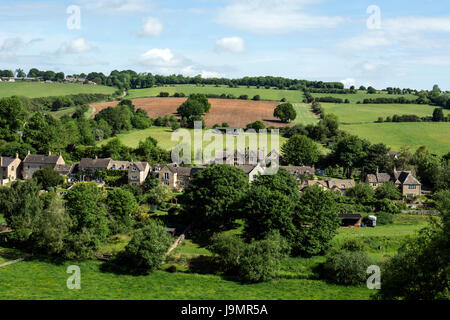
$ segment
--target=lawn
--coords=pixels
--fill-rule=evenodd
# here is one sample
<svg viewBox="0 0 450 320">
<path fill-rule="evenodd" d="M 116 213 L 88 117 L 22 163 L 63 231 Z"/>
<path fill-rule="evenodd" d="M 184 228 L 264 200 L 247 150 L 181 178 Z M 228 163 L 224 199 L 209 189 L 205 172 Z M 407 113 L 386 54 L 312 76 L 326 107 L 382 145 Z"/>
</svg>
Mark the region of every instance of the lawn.
<svg viewBox="0 0 450 320">
<path fill-rule="evenodd" d="M 176 141 L 171 141 L 171 139 L 173 132 L 171 128 L 163 127 L 152 127 L 147 129 L 141 130 L 137 130 L 117 135 L 117 136 L 123 143 L 129 147 L 135 148 L 138 146 L 139 142 L 144 140 L 148 137 L 153 137 L 158 141 L 158 145 L 163 149 L 170 150 L 174 147 L 180 143 Z M 268 146 L 266 150 L 271 150 L 271 137 L 268 133 Z M 280 147 L 287 140 L 280 136 Z M 99 143 L 99 145 L 104 145 L 111 139 L 107 139 Z M 188 130 L 191 134 L 192 140 L 192 147 L 193 145 L 193 130 Z M 203 144 L 204 148 L 205 147 L 210 144 L 205 142 Z M 246 139 L 246 144 L 248 144 L 248 139 Z"/>
<path fill-rule="evenodd" d="M 72 116 L 75 112 L 77 108 L 78 107 L 69 107 L 71 108 L 66 108 L 58 110 L 59 111 L 51 112 L 51 113 L 54 117 L 59 119 L 60 118 L 67 115 L 68 116 Z M 88 111 L 85 113 L 85 117 L 86 119 L 90 119 L 94 114 L 96 110 L 91 106 L 90 106 Z"/>
<path fill-rule="evenodd" d="M 5 222 L 5 220 L 3 214 L 0 213 L 0 224 Z"/>
<path fill-rule="evenodd" d="M 217 87 L 212 85 L 199 86 L 193 85 L 171 85 L 173 86 L 158 87 L 143 89 L 139 89 L 129 90 L 127 98 L 131 98 L 154 97 L 158 96 L 160 92 L 168 92 L 171 96 L 175 93 L 183 93 L 187 95 L 194 93 L 211 94 L 231 94 L 236 97 L 243 95 L 248 95 L 249 99 L 251 99 L 256 95 L 260 95 L 261 100 L 279 101 L 284 98 L 293 103 L 296 102 L 302 102 L 304 98 L 303 92 L 299 90 L 280 90 L 272 88 L 270 89 L 251 87 L 242 86 L 237 88 L 230 88 L 227 86 L 221 86 Z"/>
<path fill-rule="evenodd" d="M 390 95 L 385 92 L 380 91 L 375 94 L 369 94 L 365 91 L 360 91 L 358 90 L 356 94 L 350 94 L 316 93 L 312 93 L 312 97 L 331 97 L 340 98 L 343 100 L 348 99 L 352 104 L 356 104 L 358 101 L 363 102 L 364 99 L 388 98 L 398 98 L 403 97 L 409 100 L 417 99 L 417 96 L 412 94 L 400 95 L 396 95 L 394 94 Z"/>
<path fill-rule="evenodd" d="M 294 105 L 293 103 L 294 108 L 297 113 L 297 117 L 294 121 L 295 124 L 302 124 L 304 125 L 315 124 L 319 121 L 318 117 L 317 117 L 312 113 L 310 104 L 299 103 L 295 103 Z"/>
<path fill-rule="evenodd" d="M 54 96 L 60 96 L 84 93 L 112 94 L 118 89 L 111 87 L 95 85 L 71 84 L 53 83 L 45 84 L 47 83 L 27 82 L 16 82 L 12 83 L 6 82 L 2 82 L 0 85 L 0 98 L 16 95 L 31 98 Z"/>
<path fill-rule="evenodd" d="M 414 152 L 419 146 L 427 146 L 430 151 L 437 154 L 442 155 L 450 152 L 450 123 L 442 123 L 420 122 L 418 123 L 377 123 L 361 124 L 341 125 L 340 128 L 345 131 L 357 135 L 361 138 L 367 139 L 373 143 L 383 143 L 395 150 L 399 151 L 402 146 L 407 146 Z"/>
<path fill-rule="evenodd" d="M 336 115 L 341 123 L 350 123 L 373 122 L 377 121 L 380 116 L 384 119 L 389 116 L 391 117 L 396 114 L 401 115 L 407 114 L 412 115 L 416 115 L 420 117 L 432 116 L 435 107 L 429 105 L 407 104 L 344 104 L 322 103 L 321 104 L 324 108 L 326 113 L 332 113 Z M 444 110 L 444 114 L 449 114 L 450 110 Z"/>
</svg>

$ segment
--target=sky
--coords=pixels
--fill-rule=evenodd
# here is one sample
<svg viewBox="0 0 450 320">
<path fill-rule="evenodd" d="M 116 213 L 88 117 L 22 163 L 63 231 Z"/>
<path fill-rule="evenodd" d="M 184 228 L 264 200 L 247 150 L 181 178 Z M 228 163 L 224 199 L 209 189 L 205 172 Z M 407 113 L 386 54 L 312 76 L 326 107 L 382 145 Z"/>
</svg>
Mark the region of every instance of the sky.
<svg viewBox="0 0 450 320">
<path fill-rule="evenodd" d="M 31 68 L 76 74 L 95 71 L 108 74 L 113 70 L 132 70 L 157 74 L 180 74 L 191 76 L 239 78 L 245 76 L 278 76 L 300 79 L 343 82 L 346 86 L 371 85 L 378 89 L 390 87 L 429 89 L 436 83 L 444 90 L 450 90 L 450 0 L 388 0 L 181 0 L 108 0 L 32 1 L 0 0 L 0 69 L 23 69 L 27 72 Z"/>
</svg>

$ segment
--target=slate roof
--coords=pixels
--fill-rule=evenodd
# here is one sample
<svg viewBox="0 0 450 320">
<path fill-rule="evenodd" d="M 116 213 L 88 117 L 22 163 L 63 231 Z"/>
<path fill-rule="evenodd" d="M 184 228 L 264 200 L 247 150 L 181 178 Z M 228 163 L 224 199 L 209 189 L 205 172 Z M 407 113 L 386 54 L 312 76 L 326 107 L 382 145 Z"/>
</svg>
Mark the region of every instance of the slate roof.
<svg viewBox="0 0 450 320">
<path fill-rule="evenodd" d="M 111 158 L 103 159 L 98 159 L 82 158 L 80 162 L 80 167 L 83 168 L 95 168 L 108 169 L 108 168 L 110 164 L 113 160 Z"/>
<path fill-rule="evenodd" d="M 395 176 L 396 180 L 395 183 L 397 184 L 416 185 L 420 185 L 421 183 L 408 171 L 404 171 L 400 172 L 395 172 Z"/>
<path fill-rule="evenodd" d="M 239 165 L 235 167 L 238 168 L 244 171 L 246 175 L 250 174 L 251 171 L 255 169 L 254 168 L 258 165 Z"/>
<path fill-rule="evenodd" d="M 56 165 L 60 157 L 59 155 L 34 155 L 30 154 L 28 155 L 27 155 L 23 162 L 26 164 L 41 164 Z"/>
<path fill-rule="evenodd" d="M 342 190 L 350 189 L 351 188 L 355 186 L 355 181 L 353 180 L 340 180 L 335 179 L 327 181 L 328 183 L 328 188 L 331 189 L 336 188 Z"/>
<path fill-rule="evenodd" d="M 56 171 L 60 174 L 66 176 L 70 174 L 74 171 L 75 165 L 70 165 L 64 164 L 66 165 L 58 165 L 55 167 L 55 171 Z"/>
<path fill-rule="evenodd" d="M 286 170 L 294 176 L 295 178 L 299 179 L 302 177 L 300 176 L 306 175 L 313 176 L 315 172 L 315 169 L 311 167 L 305 166 L 280 166 L 280 168 L 282 168 Z"/>
<path fill-rule="evenodd" d="M 4 157 L 0 157 L 0 167 L 8 167 L 15 159 L 16 161 L 16 158 Z"/>
<path fill-rule="evenodd" d="M 136 168 L 140 171 L 145 171 L 146 169 L 149 165 L 147 162 L 136 162 L 132 163 L 134 164 Z"/>
</svg>

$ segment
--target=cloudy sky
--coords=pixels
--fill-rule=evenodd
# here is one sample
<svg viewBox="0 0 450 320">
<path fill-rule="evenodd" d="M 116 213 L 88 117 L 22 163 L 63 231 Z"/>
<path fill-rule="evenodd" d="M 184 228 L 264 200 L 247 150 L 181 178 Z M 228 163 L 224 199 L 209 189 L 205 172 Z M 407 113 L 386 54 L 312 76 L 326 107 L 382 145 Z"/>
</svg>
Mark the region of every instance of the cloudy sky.
<svg viewBox="0 0 450 320">
<path fill-rule="evenodd" d="M 177 0 L 106 0 L 34 1 L 0 0 L 0 69 L 33 68 L 62 71 L 68 74 L 95 71 L 107 73 L 113 70 L 132 69 L 143 73 L 201 75 L 205 77 L 223 76 L 233 78 L 245 76 L 261 76 L 268 75 L 311 80 L 342 81 L 347 85 L 372 85 L 379 89 L 390 86 L 429 89 L 436 83 L 443 89 L 450 90 L 450 2 L 446 0 L 350 0 Z"/>
</svg>

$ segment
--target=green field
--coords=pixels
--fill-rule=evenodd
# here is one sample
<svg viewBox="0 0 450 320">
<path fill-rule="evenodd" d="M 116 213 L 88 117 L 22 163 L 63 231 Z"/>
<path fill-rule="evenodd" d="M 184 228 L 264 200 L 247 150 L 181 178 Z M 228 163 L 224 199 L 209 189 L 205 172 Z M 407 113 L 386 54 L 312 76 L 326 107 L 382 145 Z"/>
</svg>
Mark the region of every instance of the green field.
<svg viewBox="0 0 450 320">
<path fill-rule="evenodd" d="M 141 130 L 136 130 L 121 134 L 117 135 L 117 136 L 123 143 L 129 147 L 134 148 L 138 146 L 139 142 L 144 140 L 148 137 L 153 137 L 158 141 L 158 145 L 163 149 L 170 150 L 174 147 L 180 143 L 176 141 L 171 141 L 171 139 L 173 132 L 171 128 L 163 127 L 152 127 L 147 129 Z M 271 146 L 271 138 L 269 133 L 268 135 L 268 150 Z M 280 136 L 280 147 L 287 140 Z M 111 139 L 107 139 L 99 143 L 100 146 L 105 144 Z M 192 142 L 193 147 L 193 131 L 192 129 L 188 131 L 191 132 Z M 204 142 L 203 145 L 205 148 L 209 143 Z M 248 141 L 248 139 L 245 140 Z"/>
<path fill-rule="evenodd" d="M 114 273 L 108 270 L 102 262 L 94 261 L 80 262 L 62 261 L 57 259 L 36 256 L 28 258 L 24 261 L 0 269 L 0 299 L 90 299 L 185 300 L 226 300 L 276 300 L 280 299 L 305 300 L 337 299 L 342 300 L 367 300 L 374 292 L 362 286 L 340 286 L 318 280 L 314 268 L 325 260 L 324 256 L 308 258 L 289 258 L 282 262 L 281 269 L 276 280 L 265 283 L 253 284 L 242 284 L 231 279 L 205 271 L 199 274 L 189 268 L 189 259 L 212 255 L 209 251 L 188 240 L 172 252 L 169 259 L 162 269 L 146 275 L 131 275 Z M 333 241 L 335 245 L 349 238 L 358 238 L 363 240 L 370 255 L 378 262 L 393 255 L 403 240 L 427 224 L 428 217 L 408 215 L 396 215 L 395 224 L 373 228 L 341 228 Z M 78 265 L 81 270 L 81 290 L 68 290 L 65 284 L 69 276 L 66 272 L 69 265 Z M 0 263 L 23 256 L 19 251 L 0 248 Z M 178 273 L 164 272 L 170 265 L 176 266 Z M 119 241 L 121 248 L 127 244 L 123 241 Z M 243 228 L 238 228 L 236 233 Z M 378 250 L 380 244 L 382 249 Z"/>
<path fill-rule="evenodd" d="M 373 122 L 377 121 L 380 116 L 384 119 L 389 116 L 391 117 L 396 114 L 401 115 L 407 114 L 420 116 L 418 117 L 432 116 L 435 107 L 429 105 L 407 104 L 343 104 L 321 103 L 326 113 L 332 113 L 336 115 L 341 123 L 350 123 Z M 450 110 L 444 110 L 445 115 L 450 113 Z"/>
<path fill-rule="evenodd" d="M 256 95 L 260 95 L 261 100 L 279 101 L 285 97 L 289 102 L 302 102 L 304 98 L 303 92 L 298 90 L 287 90 L 269 89 L 252 87 L 248 88 L 244 86 L 236 88 L 230 88 L 227 86 L 220 86 L 218 87 L 210 85 L 201 86 L 191 85 L 172 85 L 174 86 L 157 87 L 145 89 L 141 89 L 129 90 L 127 98 L 131 98 L 154 97 L 158 96 L 160 92 L 168 92 L 171 96 L 175 93 L 183 93 L 187 95 L 195 93 L 212 94 L 232 94 L 236 97 L 243 95 L 248 95 L 249 99 L 251 99 Z"/>
<path fill-rule="evenodd" d="M 299 103 L 295 103 L 296 104 L 293 104 L 294 108 L 297 113 L 297 117 L 294 121 L 295 124 L 302 124 L 304 125 L 315 124 L 320 120 L 312 113 L 310 104 Z"/>
<path fill-rule="evenodd" d="M 395 150 L 399 151 L 402 146 L 407 146 L 413 151 L 421 146 L 427 146 L 430 151 L 437 154 L 442 155 L 450 152 L 450 123 L 441 123 L 423 122 L 413 123 L 375 123 L 361 124 L 341 125 L 341 129 L 358 136 L 367 139 L 373 143 L 383 143 Z"/>
<path fill-rule="evenodd" d="M 31 98 L 54 96 L 60 96 L 84 93 L 113 94 L 117 89 L 113 87 L 94 85 L 72 84 L 50 83 L 49 84 L 32 82 L 16 82 L 12 83 L 6 82 L 0 82 L 0 98 L 12 96 L 16 95 Z"/>
<path fill-rule="evenodd" d="M 51 113 L 54 117 L 59 119 L 60 118 L 67 115 L 68 116 L 72 116 L 75 112 L 77 108 L 78 107 L 69 107 L 71 108 L 66 108 L 58 110 L 59 111 L 51 112 Z M 88 111 L 84 115 L 86 119 L 90 119 L 94 114 L 96 110 L 92 107 L 90 107 Z"/>
<path fill-rule="evenodd" d="M 404 97 L 405 99 L 412 100 L 418 97 L 412 94 L 400 95 L 396 95 L 394 94 L 390 95 L 385 92 L 380 91 L 375 94 L 369 94 L 365 91 L 359 91 L 355 94 L 347 94 L 325 93 L 312 93 L 312 97 L 330 97 L 340 98 L 344 100 L 347 99 L 353 104 L 355 104 L 359 101 L 362 103 L 364 99 L 388 98 L 397 98 Z"/>
</svg>

